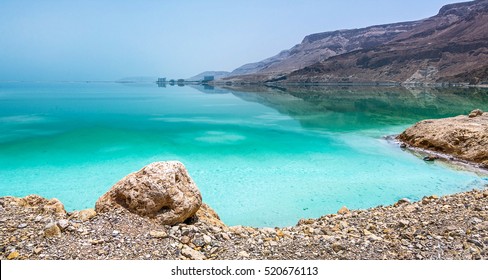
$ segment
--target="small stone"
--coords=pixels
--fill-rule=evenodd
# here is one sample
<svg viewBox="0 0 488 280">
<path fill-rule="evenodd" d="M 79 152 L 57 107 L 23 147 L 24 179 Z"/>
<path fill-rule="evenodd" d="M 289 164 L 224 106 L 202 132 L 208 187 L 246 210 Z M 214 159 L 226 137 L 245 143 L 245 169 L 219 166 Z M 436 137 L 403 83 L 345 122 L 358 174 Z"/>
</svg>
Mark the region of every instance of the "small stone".
<svg viewBox="0 0 488 280">
<path fill-rule="evenodd" d="M 151 237 L 156 238 L 164 238 L 168 237 L 168 234 L 166 232 L 162 231 L 150 231 L 149 234 Z"/>
<path fill-rule="evenodd" d="M 269 245 L 273 247 L 278 245 L 279 244 L 275 241 L 269 241 Z"/>
<path fill-rule="evenodd" d="M 44 229 L 44 233 L 45 237 L 49 237 L 48 238 L 52 237 L 56 237 L 61 235 L 61 231 L 59 227 L 54 223 L 50 223 L 46 225 Z"/>
<path fill-rule="evenodd" d="M 19 230 L 20 229 L 22 229 L 28 226 L 27 225 L 26 223 L 22 223 L 18 225 Z"/>
<path fill-rule="evenodd" d="M 40 254 L 38 253 L 42 252 L 42 248 L 36 248 L 32 251 L 36 254 Z"/>
<path fill-rule="evenodd" d="M 104 255 L 108 253 L 104 250 L 102 249 L 98 251 L 97 254 L 100 255 Z"/>
<path fill-rule="evenodd" d="M 62 219 L 58 221 L 57 224 L 59 228 L 63 231 L 68 228 L 69 224 L 68 220 L 64 219 Z"/>
<path fill-rule="evenodd" d="M 417 208 L 413 205 L 408 205 L 404 207 L 403 210 L 408 213 L 414 212 L 416 209 Z"/>
<path fill-rule="evenodd" d="M 82 221 L 83 222 L 87 221 L 91 219 L 97 215 L 95 214 L 97 214 L 95 210 L 90 208 L 91 209 L 86 209 L 79 211 L 75 211 L 71 217 Z"/>
<path fill-rule="evenodd" d="M 400 146 L 400 148 L 404 149 L 408 147 L 407 146 L 405 143 L 401 143 Z"/>
<path fill-rule="evenodd" d="M 248 253 L 245 251 L 240 251 L 238 254 L 238 256 L 248 258 L 250 256 L 249 253 Z"/>
<path fill-rule="evenodd" d="M 399 205 L 404 204 L 411 204 L 411 201 L 410 200 L 406 198 L 401 198 L 403 199 L 398 200 L 397 204 Z"/>
<path fill-rule="evenodd" d="M 336 253 L 345 249 L 343 245 L 339 243 L 333 243 L 331 247 L 332 247 L 333 251 L 336 252 Z"/>
<path fill-rule="evenodd" d="M 410 223 L 410 222 L 409 220 L 401 219 L 403 220 L 399 220 L 399 225 L 403 227 L 407 227 Z"/>
<path fill-rule="evenodd" d="M 368 237 L 369 240 L 372 241 L 379 241 L 383 240 L 382 238 L 374 234 L 370 234 Z"/>
<path fill-rule="evenodd" d="M 198 247 L 202 247 L 205 246 L 206 243 L 203 238 L 197 238 L 195 239 L 194 239 L 192 243 L 196 246 Z"/>
<path fill-rule="evenodd" d="M 35 217 L 34 221 L 37 222 L 41 222 L 43 218 L 43 216 L 39 215 Z"/>
<path fill-rule="evenodd" d="M 19 257 L 20 254 L 16 251 L 14 251 L 10 253 L 7 257 L 8 260 L 11 260 L 16 258 Z"/>
<path fill-rule="evenodd" d="M 190 248 L 191 247 L 185 246 L 184 246 L 181 251 L 182 255 L 188 258 L 195 260 L 203 260 L 205 259 L 205 255 L 202 253 Z"/>
<path fill-rule="evenodd" d="M 433 161 L 439 159 L 439 157 L 437 156 L 426 156 L 422 159 L 425 161 Z"/>
<path fill-rule="evenodd" d="M 471 111 L 468 116 L 470 118 L 472 118 L 480 116 L 483 114 L 483 111 L 479 109 L 474 109 L 476 110 Z"/>
<path fill-rule="evenodd" d="M 204 234 L 203 239 L 206 244 L 210 244 L 212 241 L 211 237 L 207 235 L 205 235 Z"/>
<path fill-rule="evenodd" d="M 182 236 L 180 240 L 180 242 L 184 244 L 188 244 L 190 241 L 190 237 L 186 236 Z"/>
<path fill-rule="evenodd" d="M 459 229 L 455 226 L 451 225 L 449 226 L 447 226 L 446 229 L 448 231 L 456 231 Z"/>
<path fill-rule="evenodd" d="M 276 232 L 275 229 L 267 227 L 263 228 L 262 227 L 261 231 L 269 235 L 273 235 L 277 233 Z"/>
<path fill-rule="evenodd" d="M 230 238 L 228 234 L 226 233 L 222 233 L 221 235 L 224 240 L 230 240 Z"/>
<path fill-rule="evenodd" d="M 116 237 L 121 233 L 117 230 L 113 230 L 112 235 L 112 237 Z"/>
<path fill-rule="evenodd" d="M 470 219 L 470 223 L 474 225 L 477 224 L 481 223 L 484 221 L 476 217 L 472 217 L 474 218 Z"/>
<path fill-rule="evenodd" d="M 349 214 L 350 212 L 350 210 L 345 206 L 342 207 L 342 208 L 337 211 L 337 214 L 346 215 L 344 214 Z"/>
<path fill-rule="evenodd" d="M 218 233 L 222 231 L 223 230 L 219 227 L 212 227 L 212 231 L 216 233 Z"/>
</svg>

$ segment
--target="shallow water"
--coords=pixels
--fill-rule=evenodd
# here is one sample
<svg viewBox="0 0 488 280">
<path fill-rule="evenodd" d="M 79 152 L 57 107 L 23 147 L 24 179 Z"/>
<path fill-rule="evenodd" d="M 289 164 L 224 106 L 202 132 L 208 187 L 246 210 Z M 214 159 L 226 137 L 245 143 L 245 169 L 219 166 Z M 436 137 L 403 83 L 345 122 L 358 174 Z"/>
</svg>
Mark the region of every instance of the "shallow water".
<svg viewBox="0 0 488 280">
<path fill-rule="evenodd" d="M 60 199 L 69 210 L 93 207 L 96 200 L 121 178 L 153 161 L 178 160 L 183 162 L 201 190 L 204 201 L 217 211 L 225 223 L 230 225 L 275 226 L 294 225 L 300 218 L 315 217 L 335 212 L 344 205 L 353 209 L 390 204 L 404 197 L 414 200 L 433 194 L 441 195 L 483 187 L 487 179 L 465 171 L 457 171 L 438 164 L 427 163 L 383 139 L 383 135 L 396 134 L 420 119 L 445 117 L 468 113 L 473 107 L 488 110 L 488 95 L 486 91 L 461 89 L 435 90 L 410 90 L 391 88 L 278 88 L 213 89 L 208 87 L 158 87 L 152 84 L 85 83 L 0 83 L 0 195 L 22 196 L 33 193 Z"/>
</svg>

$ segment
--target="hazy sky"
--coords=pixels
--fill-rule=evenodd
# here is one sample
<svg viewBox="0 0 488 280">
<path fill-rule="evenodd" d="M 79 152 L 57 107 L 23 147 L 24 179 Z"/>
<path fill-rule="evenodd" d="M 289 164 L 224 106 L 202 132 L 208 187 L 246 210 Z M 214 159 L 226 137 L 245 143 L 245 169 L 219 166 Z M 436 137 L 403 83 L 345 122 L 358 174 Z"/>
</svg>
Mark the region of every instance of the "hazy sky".
<svg viewBox="0 0 488 280">
<path fill-rule="evenodd" d="M 297 44 L 308 34 L 333 30 L 364 27 L 379 24 L 420 19 L 435 15 L 442 5 L 460 1 L 450 0 L 365 0 L 361 1 L 343 0 L 260 0 L 230 1 L 208 0 L 204 1 L 164 0 L 113 1 L 105 0 L 82 1 L 26 0 L 0 0 L 0 80 L 113 80 L 130 76 L 165 76 L 169 78 L 186 78 L 207 70 L 232 70 L 246 63 L 258 61 L 276 54 Z"/>
</svg>

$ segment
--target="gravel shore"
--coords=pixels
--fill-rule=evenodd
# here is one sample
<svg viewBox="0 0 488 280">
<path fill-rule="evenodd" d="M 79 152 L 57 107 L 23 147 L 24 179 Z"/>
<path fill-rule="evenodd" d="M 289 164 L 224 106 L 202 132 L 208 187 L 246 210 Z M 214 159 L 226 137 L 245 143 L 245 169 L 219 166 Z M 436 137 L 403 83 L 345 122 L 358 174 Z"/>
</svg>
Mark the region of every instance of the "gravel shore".
<svg viewBox="0 0 488 280">
<path fill-rule="evenodd" d="M 96 214 L 92 211 L 64 213 L 59 202 L 34 196 L 28 199 L 30 204 L 19 198 L 7 197 L 0 198 L 0 240 L 1 250 L 0 259 L 237 259 L 488 259 L 488 189 L 465 192 L 443 197 L 430 196 L 413 203 L 403 200 L 391 206 L 353 211 L 343 208 L 336 214 L 324 216 L 318 219 L 300 220 L 296 226 L 281 228 L 226 227 L 206 204 L 193 220 L 174 226 L 159 225 L 156 220 L 139 216 L 122 209 Z"/>
</svg>

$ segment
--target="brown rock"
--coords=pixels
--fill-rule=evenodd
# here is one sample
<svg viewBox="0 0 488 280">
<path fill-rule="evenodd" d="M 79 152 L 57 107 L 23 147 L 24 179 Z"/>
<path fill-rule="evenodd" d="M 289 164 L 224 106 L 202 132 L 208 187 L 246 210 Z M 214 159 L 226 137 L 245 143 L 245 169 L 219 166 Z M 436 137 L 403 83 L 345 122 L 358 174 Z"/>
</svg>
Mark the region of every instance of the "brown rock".
<svg viewBox="0 0 488 280">
<path fill-rule="evenodd" d="M 480 111 L 475 110 L 470 115 L 475 117 L 461 116 L 435 120 L 427 120 L 419 122 L 406 130 L 398 136 L 398 139 L 412 146 L 430 150 L 454 156 L 461 159 L 476 163 L 480 163 L 484 166 L 488 166 L 488 128 L 488 115 L 480 114 Z"/>
<path fill-rule="evenodd" d="M 197 220 L 202 222 L 208 225 L 216 226 L 220 228 L 226 227 L 226 226 L 220 219 L 219 215 L 210 207 L 207 204 L 203 203 L 202 204 L 197 212 L 196 211 L 195 217 Z"/>
<path fill-rule="evenodd" d="M 96 216 L 97 212 L 93 209 L 89 208 L 90 209 L 86 209 L 82 210 L 73 212 L 73 213 L 70 217 L 70 219 L 74 219 L 79 220 L 83 222 L 87 221 L 91 219 Z"/>
<path fill-rule="evenodd" d="M 345 206 L 344 206 L 336 212 L 338 213 L 336 214 L 343 214 L 341 215 L 348 214 L 350 213 L 350 210 Z"/>
<path fill-rule="evenodd" d="M 44 229 L 44 233 L 45 237 L 49 238 L 52 237 L 56 237 L 61 235 L 61 231 L 59 227 L 54 223 L 50 223 L 46 225 Z"/>
<path fill-rule="evenodd" d="M 180 242 L 184 244 L 188 244 L 190 241 L 190 237 L 186 236 L 182 236 L 180 240 Z"/>
<path fill-rule="evenodd" d="M 14 251 L 10 253 L 7 257 L 8 260 L 10 260 L 18 258 L 20 254 L 16 251 Z"/>
<path fill-rule="evenodd" d="M 64 206 L 58 199 L 54 198 L 50 200 L 37 195 L 30 195 L 23 198 L 14 198 L 15 203 L 19 205 L 19 206 L 32 208 L 36 207 L 46 213 L 50 213 L 55 214 L 59 216 L 64 216 L 66 213 Z"/>
<path fill-rule="evenodd" d="M 186 169 L 182 163 L 175 161 L 157 162 L 150 164 L 139 171 L 128 175 L 113 186 L 109 191 L 99 198 L 96 204 L 96 211 L 102 212 L 106 212 L 118 207 L 121 207 L 139 215 L 157 219 L 160 223 L 170 225 L 180 223 L 193 216 L 198 210 L 202 203 L 201 195 L 196 185 L 190 177 Z"/>
<path fill-rule="evenodd" d="M 332 247 L 333 251 L 337 253 L 338 252 L 344 250 L 345 248 L 342 244 L 338 243 L 333 243 L 331 247 Z"/>
<path fill-rule="evenodd" d="M 203 260 L 206 258 L 204 254 L 193 249 L 187 246 L 184 246 L 181 252 L 183 256 L 184 256 L 193 260 Z"/>
<path fill-rule="evenodd" d="M 162 231 L 154 231 L 154 230 L 149 232 L 149 235 L 154 238 L 164 238 L 168 237 L 168 234 L 166 232 Z"/>
<path fill-rule="evenodd" d="M 470 118 L 478 117 L 479 116 L 483 115 L 483 111 L 479 109 L 474 109 L 476 110 L 471 111 L 468 116 Z"/>
</svg>

